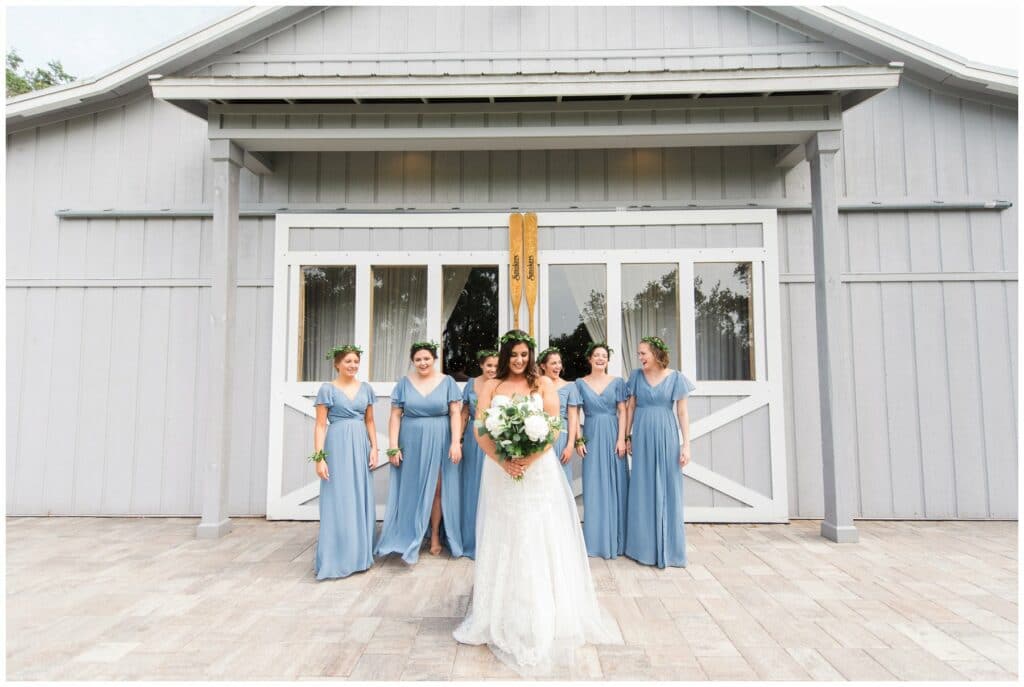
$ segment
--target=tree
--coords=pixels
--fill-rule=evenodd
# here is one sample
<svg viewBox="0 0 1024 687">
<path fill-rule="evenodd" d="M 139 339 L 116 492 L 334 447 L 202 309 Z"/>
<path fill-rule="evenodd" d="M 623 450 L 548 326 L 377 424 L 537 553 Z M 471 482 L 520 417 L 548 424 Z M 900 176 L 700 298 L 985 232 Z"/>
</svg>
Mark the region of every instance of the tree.
<svg viewBox="0 0 1024 687">
<path fill-rule="evenodd" d="M 7 51 L 6 60 L 6 94 L 7 98 L 57 85 L 73 82 L 75 77 L 67 73 L 64 69 L 61 62 L 57 60 L 51 60 L 48 64 L 46 69 L 37 67 L 33 70 L 21 69 L 24 61 L 17 53 L 15 49 Z"/>
</svg>

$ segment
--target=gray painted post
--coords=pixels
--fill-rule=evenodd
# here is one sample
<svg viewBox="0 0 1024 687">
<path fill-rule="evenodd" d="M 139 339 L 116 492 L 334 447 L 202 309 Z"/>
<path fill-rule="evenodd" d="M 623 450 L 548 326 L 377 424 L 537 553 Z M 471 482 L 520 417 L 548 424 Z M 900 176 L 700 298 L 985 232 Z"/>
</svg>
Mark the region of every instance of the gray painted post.
<svg viewBox="0 0 1024 687">
<path fill-rule="evenodd" d="M 209 323 L 210 329 L 208 390 L 207 397 L 209 404 L 205 419 L 207 424 L 204 462 L 202 518 L 195 534 L 201 538 L 216 538 L 230 532 L 231 526 L 228 514 L 228 483 L 231 434 L 229 424 L 231 415 L 229 404 L 233 378 L 231 351 L 234 336 L 235 314 L 235 285 L 237 281 L 237 251 L 239 227 L 239 175 L 244 156 L 242 149 L 229 140 L 211 140 L 210 145 L 213 164 L 212 279 Z"/>
<path fill-rule="evenodd" d="M 858 534 L 852 519 L 849 443 L 838 414 L 841 373 L 841 335 L 845 321 L 841 285 L 841 244 L 835 170 L 835 155 L 840 146 L 840 132 L 830 131 L 814 134 L 806 145 L 811 177 L 813 252 L 815 287 L 815 299 L 824 490 L 825 517 L 821 527 L 822 536 L 838 543 L 858 542 Z"/>
</svg>

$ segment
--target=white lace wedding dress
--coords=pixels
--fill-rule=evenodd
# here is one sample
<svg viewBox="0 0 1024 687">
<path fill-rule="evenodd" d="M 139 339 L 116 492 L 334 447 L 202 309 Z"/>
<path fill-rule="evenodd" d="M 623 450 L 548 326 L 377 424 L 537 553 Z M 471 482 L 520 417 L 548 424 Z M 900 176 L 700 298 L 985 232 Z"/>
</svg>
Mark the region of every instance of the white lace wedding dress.
<svg viewBox="0 0 1024 687">
<path fill-rule="evenodd" d="M 477 549 L 472 597 L 468 614 L 453 634 L 457 642 L 476 645 L 487 644 L 499 659 L 523 675 L 545 674 L 558 666 L 573 666 L 575 649 L 586 643 L 623 643 L 618 626 L 597 602 L 575 501 L 559 462 L 550 448 L 526 472 L 521 482 L 514 482 L 491 458 L 484 459 L 477 518 Z"/>
</svg>

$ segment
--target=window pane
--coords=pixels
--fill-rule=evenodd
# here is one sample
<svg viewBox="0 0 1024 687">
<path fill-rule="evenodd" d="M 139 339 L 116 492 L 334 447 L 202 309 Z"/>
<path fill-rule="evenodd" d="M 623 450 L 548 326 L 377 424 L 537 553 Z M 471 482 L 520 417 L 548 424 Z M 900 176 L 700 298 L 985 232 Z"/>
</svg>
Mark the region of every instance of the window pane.
<svg viewBox="0 0 1024 687">
<path fill-rule="evenodd" d="M 697 377 L 706 380 L 753 380 L 753 356 L 751 263 L 694 263 L 694 289 L 696 312 L 696 324 Z"/>
<path fill-rule="evenodd" d="M 302 311 L 303 317 L 300 335 L 300 381 L 319 381 L 332 379 L 336 376 L 332 361 L 325 358 L 328 351 L 336 346 L 354 342 L 356 270 L 350 266 L 329 267 L 303 266 L 302 271 Z"/>
<path fill-rule="evenodd" d="M 388 267 L 374 266 L 372 270 L 371 345 L 371 381 L 396 381 L 407 372 L 409 364 L 408 356 L 409 348 L 414 341 L 426 339 L 427 301 L 427 268 L 423 266 L 394 266 Z"/>
<path fill-rule="evenodd" d="M 561 349 L 563 364 L 563 378 L 571 381 L 590 372 L 585 357 L 586 346 L 592 341 L 605 341 L 607 337 L 607 314 L 606 265 L 549 265 L 550 286 L 544 291 L 549 301 L 549 345 Z"/>
<path fill-rule="evenodd" d="M 497 266 L 444 266 L 442 270 L 443 290 L 442 314 L 443 330 L 443 371 L 459 381 L 464 381 L 481 373 L 476 360 L 476 351 L 495 348 L 498 337 L 498 325 L 499 291 L 498 270 Z"/>
<path fill-rule="evenodd" d="M 626 374 L 639 366 L 636 355 L 639 342 L 644 336 L 658 336 L 669 346 L 669 366 L 678 370 L 679 362 L 678 337 L 679 329 L 678 264 L 623 264 L 622 269 L 622 317 L 623 369 Z"/>
</svg>

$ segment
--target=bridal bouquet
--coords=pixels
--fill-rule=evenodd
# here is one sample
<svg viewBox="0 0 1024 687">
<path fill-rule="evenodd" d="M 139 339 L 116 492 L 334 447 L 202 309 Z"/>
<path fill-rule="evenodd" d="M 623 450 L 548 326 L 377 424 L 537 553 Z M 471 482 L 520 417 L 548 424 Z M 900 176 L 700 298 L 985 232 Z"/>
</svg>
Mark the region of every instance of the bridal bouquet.
<svg viewBox="0 0 1024 687">
<path fill-rule="evenodd" d="M 488 436 L 494 440 L 498 457 L 503 460 L 525 457 L 536 453 L 548 444 L 553 442 L 563 428 L 562 417 L 548 415 L 543 410 L 542 401 L 537 397 L 495 395 L 492 400 L 491 405 L 484 413 L 482 420 L 476 420 L 474 424 L 482 436 Z M 519 482 L 523 477 L 516 477 Z"/>
</svg>

